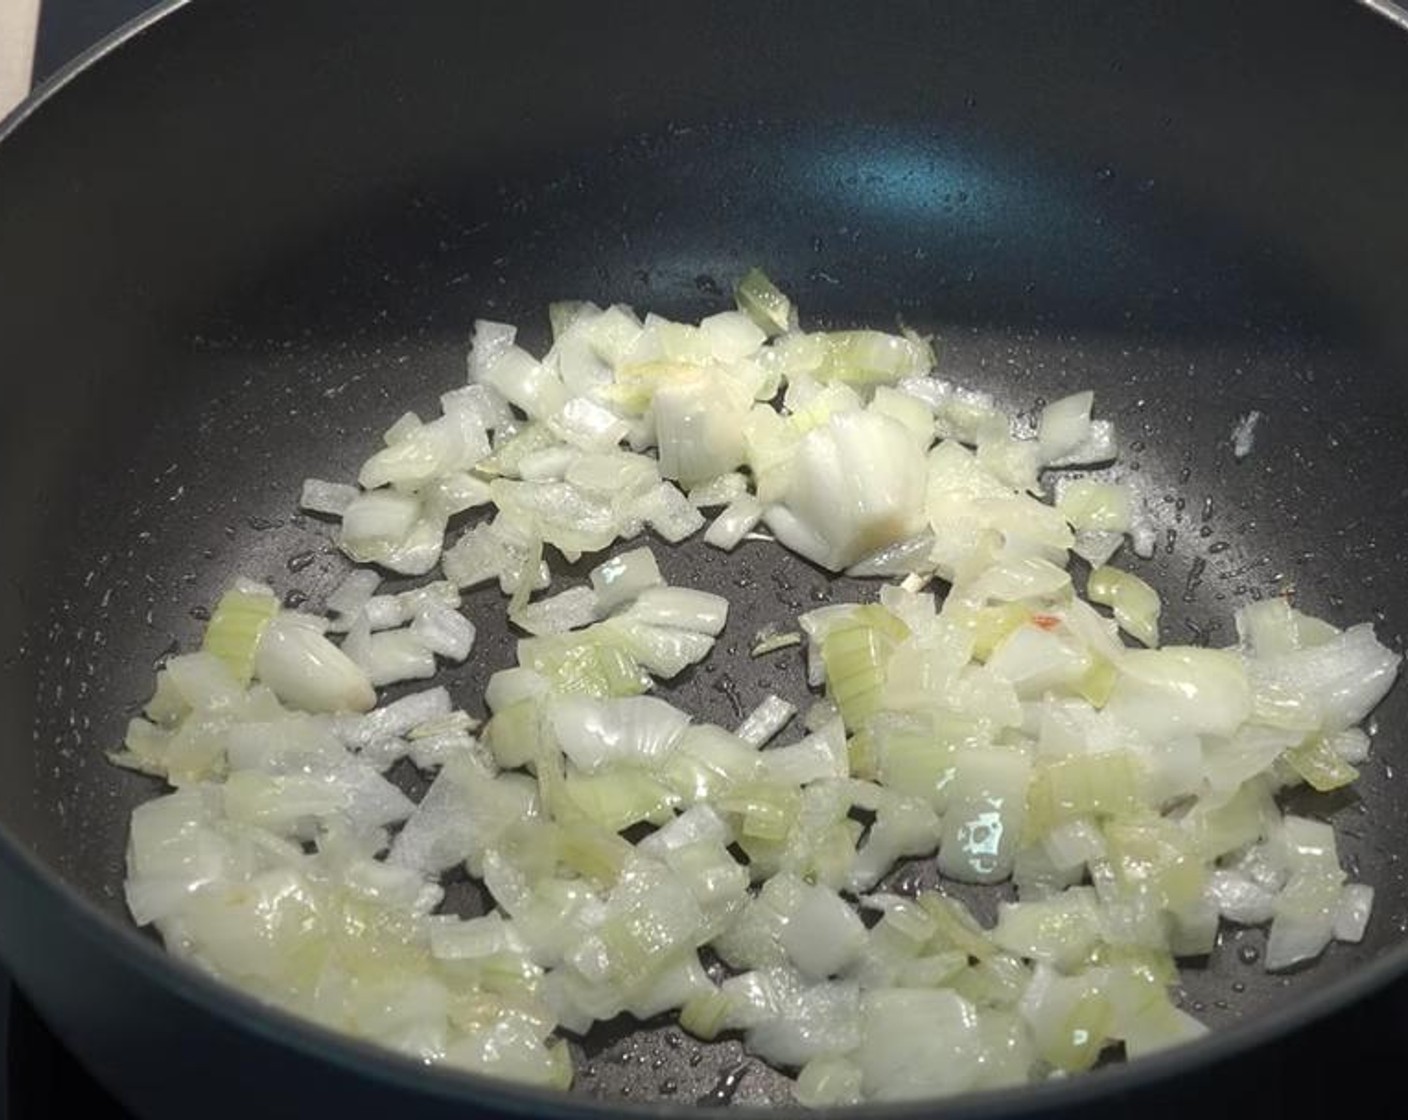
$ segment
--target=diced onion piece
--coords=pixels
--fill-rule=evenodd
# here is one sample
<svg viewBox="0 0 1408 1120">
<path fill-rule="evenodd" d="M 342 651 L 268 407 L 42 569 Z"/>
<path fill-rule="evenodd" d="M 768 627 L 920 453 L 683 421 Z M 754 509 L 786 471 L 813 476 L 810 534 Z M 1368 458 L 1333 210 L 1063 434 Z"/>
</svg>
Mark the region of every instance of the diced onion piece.
<svg viewBox="0 0 1408 1120">
<path fill-rule="evenodd" d="M 378 687 L 410 680 L 428 679 L 435 674 L 435 655 L 420 636 L 409 628 L 372 633 L 368 638 L 363 666 L 371 683 Z"/>
<path fill-rule="evenodd" d="M 754 268 L 748 271 L 737 284 L 734 293 L 738 308 L 747 315 L 769 337 L 795 329 L 796 316 L 791 302 L 760 269 Z"/>
<path fill-rule="evenodd" d="M 1116 719 L 1151 739 L 1160 740 L 1186 734 L 1230 736 L 1251 715 L 1252 697 L 1247 673 L 1238 657 L 1226 651 L 1185 647 L 1170 647 L 1159 650 L 1135 650 L 1123 658 L 1119 666 L 1120 673 L 1105 709 Z"/>
<path fill-rule="evenodd" d="M 1118 457 L 1116 431 L 1112 420 L 1092 420 L 1087 437 L 1078 445 L 1065 454 L 1048 462 L 1046 466 L 1055 467 L 1090 466 L 1113 461 Z"/>
<path fill-rule="evenodd" d="M 268 588 L 236 588 L 226 591 L 219 601 L 203 635 L 202 648 L 220 659 L 241 684 L 248 684 L 253 675 L 256 651 L 266 627 L 279 612 L 280 606 L 277 597 Z"/>
<path fill-rule="evenodd" d="M 658 382 L 651 405 L 658 444 L 660 474 L 688 489 L 734 470 L 746 461 L 743 422 L 752 401 L 723 375 L 695 367 L 677 366 Z"/>
<path fill-rule="evenodd" d="M 473 623 L 456 609 L 440 604 L 431 603 L 418 612 L 410 626 L 410 633 L 433 653 L 455 662 L 465 661 L 473 646 L 476 632 Z"/>
<path fill-rule="evenodd" d="M 808 886 L 801 901 L 782 930 L 781 943 L 791 961 L 803 975 L 812 979 L 823 979 L 840 973 L 856 960 L 865 942 L 865 928 L 853 909 L 836 893 L 820 886 Z"/>
<path fill-rule="evenodd" d="M 311 512 L 341 517 L 349 506 L 360 494 L 358 487 L 347 484 L 329 482 L 314 478 L 304 479 L 299 502 L 300 507 Z"/>
<path fill-rule="evenodd" d="M 1056 506 L 1076 530 L 1119 534 L 1130 532 L 1133 522 L 1132 494 L 1126 485 L 1099 482 L 1092 479 L 1066 480 L 1059 489 Z"/>
<path fill-rule="evenodd" d="M 516 625 L 533 635 L 561 634 L 588 625 L 599 616 L 599 601 L 597 593 L 592 588 L 578 587 L 565 590 L 559 594 L 528 603 L 513 613 L 510 618 Z"/>
<path fill-rule="evenodd" d="M 1161 602 L 1156 592 L 1139 577 L 1114 567 L 1105 566 L 1092 570 L 1087 585 L 1087 598 L 1092 602 L 1111 607 L 1119 627 L 1147 647 L 1158 646 L 1158 620 L 1161 610 Z"/>
<path fill-rule="evenodd" d="M 755 637 L 755 643 L 750 652 L 753 657 L 763 656 L 779 650 L 802 644 L 805 636 L 799 631 L 781 632 L 760 631 Z"/>
<path fill-rule="evenodd" d="M 653 697 L 631 697 L 604 699 L 571 697 L 554 700 L 548 710 L 548 719 L 560 748 L 573 764 L 585 773 L 594 773 L 610 765 L 624 763 L 648 766 L 658 765 L 677 745 L 690 720 L 687 715 L 664 701 Z"/>
<path fill-rule="evenodd" d="M 1029 761 L 1019 752 L 997 748 L 958 751 L 953 760 L 954 777 L 948 792 L 948 806 L 944 815 L 938 859 L 939 871 L 959 881 L 989 883 L 1009 877 L 1024 825 L 1028 785 L 1032 776 Z"/>
<path fill-rule="evenodd" d="M 738 472 L 728 472 L 692 488 L 687 496 L 691 504 L 699 508 L 708 508 L 726 506 L 748 493 L 748 482 L 746 476 Z"/>
<path fill-rule="evenodd" d="M 888 1101 L 952 1095 L 972 1087 L 978 1077 L 980 1049 L 977 1010 L 965 999 L 950 990 L 913 990 L 896 988 L 870 991 L 862 994 L 863 1041 L 855 1060 L 862 1070 L 863 1088 L 866 1099 Z"/>
<path fill-rule="evenodd" d="M 1338 754 L 1329 740 L 1319 736 L 1313 736 L 1286 751 L 1284 757 L 1297 774 L 1318 792 L 1326 792 L 1349 785 L 1358 777 L 1358 771 Z"/>
<path fill-rule="evenodd" d="M 1049 404 L 1043 409 L 1039 420 L 1037 436 L 1042 462 L 1051 464 L 1068 456 L 1086 441 L 1090 434 L 1093 393 L 1084 391 L 1060 399 Z"/>
<path fill-rule="evenodd" d="M 784 544 L 830 570 L 840 570 L 886 545 L 913 535 L 922 525 L 925 470 L 923 456 L 895 421 L 883 416 L 859 412 L 837 414 L 802 439 L 791 468 L 791 482 L 781 507 L 770 507 L 764 519 Z"/>
<path fill-rule="evenodd" d="M 338 628 L 346 629 L 354 618 L 364 610 L 374 595 L 381 582 L 381 576 L 372 569 L 359 568 L 352 570 L 327 598 L 326 603 L 327 610 L 337 616 Z"/>
<path fill-rule="evenodd" d="M 1372 910 L 1374 897 L 1374 887 L 1364 884 L 1347 884 L 1343 887 L 1334 917 L 1333 936 L 1335 940 L 1356 943 L 1363 939 Z"/>
<path fill-rule="evenodd" d="M 717 637 L 727 621 L 728 599 L 714 594 L 683 587 L 647 587 L 639 593 L 622 618 L 654 626 L 685 630 Z"/>
<path fill-rule="evenodd" d="M 268 623 L 264 629 L 255 653 L 254 668 L 256 676 L 286 703 L 312 712 L 366 712 L 376 705 L 375 693 L 369 677 L 317 629 L 299 620 L 297 616 L 285 611 Z"/>
<path fill-rule="evenodd" d="M 705 524 L 705 518 L 671 482 L 661 482 L 638 500 L 632 507 L 633 515 L 640 517 L 665 540 L 670 543 L 677 543 L 690 536 Z"/>
<path fill-rule="evenodd" d="M 709 525 L 703 538 L 706 544 L 731 552 L 761 521 L 765 511 L 761 502 L 754 495 L 744 494 L 731 501 L 726 507 Z"/>
<path fill-rule="evenodd" d="M 762 747 L 787 725 L 796 711 L 796 706 L 773 694 L 769 694 L 742 722 L 735 733 L 739 738 L 755 747 Z"/>
<path fill-rule="evenodd" d="M 609 613 L 632 601 L 646 589 L 664 585 L 654 554 L 647 548 L 637 548 L 614 556 L 591 570 L 590 579 L 601 612 Z"/>
</svg>

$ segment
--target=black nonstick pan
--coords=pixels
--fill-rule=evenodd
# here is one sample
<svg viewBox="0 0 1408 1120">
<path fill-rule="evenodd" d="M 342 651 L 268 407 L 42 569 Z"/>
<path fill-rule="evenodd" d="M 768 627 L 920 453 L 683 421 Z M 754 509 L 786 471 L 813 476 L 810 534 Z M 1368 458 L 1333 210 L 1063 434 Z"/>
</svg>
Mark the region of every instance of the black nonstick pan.
<svg viewBox="0 0 1408 1120">
<path fill-rule="evenodd" d="M 202 614 L 238 572 L 316 606 L 346 571 L 325 524 L 294 512 L 303 476 L 349 477 L 402 401 L 426 406 L 462 374 L 470 323 L 480 315 L 522 324 L 531 345 L 545 341 L 547 301 L 582 297 L 691 317 L 725 308 L 733 279 L 762 264 L 818 326 L 904 323 L 940 336 L 942 371 L 1019 411 L 1088 386 L 1122 433 L 1120 470 L 1154 497 L 1160 548 L 1140 570 L 1164 595 L 1169 638 L 1226 645 L 1236 605 L 1278 593 L 1341 625 L 1367 619 L 1397 649 L 1408 624 L 1408 32 L 1355 3 L 718 3 L 697 5 L 198 0 L 170 5 L 50 84 L 0 134 L 0 358 L 4 384 L 0 526 L 0 953 L 47 1020 L 121 1099 L 143 1116 L 672 1114 L 703 1104 L 787 1105 L 785 1084 L 729 1041 L 706 1048 L 667 1023 L 617 1023 L 582 1042 L 578 1092 L 555 1096 L 425 1069 L 272 1013 L 173 962 L 126 918 L 121 889 L 127 814 L 156 787 L 103 758 L 149 690 L 155 661 L 198 640 Z M 875 1115 L 1120 1115 L 1218 1104 L 1218 1071 L 1260 1059 L 1314 1019 L 1366 999 L 1408 971 L 1407 689 L 1398 688 L 1377 712 L 1373 755 L 1354 793 L 1299 806 L 1340 825 L 1345 863 L 1379 893 L 1367 937 L 1288 977 L 1261 971 L 1262 931 L 1231 932 L 1185 976 L 1182 1001 L 1218 1030 L 1196 1045 L 1076 1080 Z M 729 595 L 734 611 L 713 662 L 679 686 L 683 705 L 725 723 L 770 690 L 804 692 L 795 658 L 748 656 L 753 631 L 853 588 L 755 541 L 727 559 L 693 544 L 662 551 L 668 576 Z M 511 641 L 496 591 L 471 599 L 481 644 L 449 684 L 470 708 Z M 1251 409 L 1264 414 L 1251 456 L 1234 457 L 1231 429 Z"/>
</svg>

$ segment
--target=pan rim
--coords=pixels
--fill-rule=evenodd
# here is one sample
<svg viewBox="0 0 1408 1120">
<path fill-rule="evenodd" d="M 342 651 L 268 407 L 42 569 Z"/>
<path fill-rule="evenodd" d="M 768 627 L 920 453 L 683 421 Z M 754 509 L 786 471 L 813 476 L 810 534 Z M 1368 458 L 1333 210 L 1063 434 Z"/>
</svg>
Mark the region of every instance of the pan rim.
<svg viewBox="0 0 1408 1120">
<path fill-rule="evenodd" d="M 373 1079 L 385 1086 L 451 1103 L 487 1106 L 518 1115 L 679 1116 L 696 1114 L 698 1105 L 664 1100 L 642 1102 L 539 1089 L 443 1067 L 431 1067 L 371 1043 L 332 1030 L 265 1003 L 171 955 L 138 928 L 100 907 L 60 876 L 0 821 L 0 859 L 49 902 L 55 913 L 71 920 L 80 935 L 172 996 L 229 1025 L 344 1073 Z M 907 1103 L 862 1105 L 830 1110 L 831 1116 L 900 1117 L 931 1116 L 936 1106 L 948 1117 L 980 1120 L 1000 1116 L 1029 1116 L 1092 1104 L 1102 1098 L 1197 1073 L 1288 1036 L 1408 975 L 1408 942 L 1382 952 L 1379 957 L 1282 1005 L 1173 1049 L 1069 1079 Z M 60 67 L 0 121 L 1 146 L 51 99 L 106 57 L 192 4 L 190 0 L 163 0 Z M 799 1109 L 743 1105 L 731 1110 L 739 1116 L 756 1120 Z M 1393 20 L 1378 4 L 1363 0 L 1367 8 Z"/>
</svg>

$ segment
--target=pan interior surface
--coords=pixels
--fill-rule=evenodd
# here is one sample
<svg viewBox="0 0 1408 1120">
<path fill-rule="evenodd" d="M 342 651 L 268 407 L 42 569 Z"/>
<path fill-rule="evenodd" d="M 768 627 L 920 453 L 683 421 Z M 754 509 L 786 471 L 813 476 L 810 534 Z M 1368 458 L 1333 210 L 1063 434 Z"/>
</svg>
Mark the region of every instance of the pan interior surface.
<svg viewBox="0 0 1408 1120">
<path fill-rule="evenodd" d="M 736 91 L 716 105 L 671 78 L 654 109 L 626 78 L 578 135 L 543 123 L 572 115 L 546 93 L 523 103 L 524 135 L 475 119 L 466 104 L 498 81 L 527 99 L 485 42 L 469 39 L 464 66 L 489 76 L 469 86 L 432 42 L 463 22 L 444 6 L 369 58 L 374 18 L 360 8 L 317 58 L 294 114 L 326 110 L 367 68 L 402 107 L 357 105 L 382 148 L 340 125 L 305 160 L 311 203 L 249 156 L 290 155 L 298 136 L 268 135 L 278 100 L 251 76 L 230 78 L 249 103 L 168 114 L 156 94 L 183 77 L 181 55 L 147 81 L 156 130 L 123 166 L 79 180 L 75 213 L 111 188 L 128 207 L 131 229 L 56 234 L 29 300 L 69 284 L 64 305 L 11 307 L 0 320 L 33 382 L 6 423 L 6 477 L 34 480 L 4 497 L 9 524 L 24 527 L 4 591 L 6 736 L 0 818 L 67 885 L 120 921 L 126 819 L 158 786 L 103 759 L 148 696 L 156 663 L 197 643 L 206 613 L 234 575 L 249 575 L 315 611 L 348 568 L 326 523 L 294 509 L 303 477 L 347 479 L 404 408 L 433 413 L 439 392 L 463 381 L 469 328 L 479 316 L 519 324 L 530 348 L 546 343 L 548 301 L 581 298 L 694 319 L 729 306 L 733 280 L 759 264 L 795 299 L 807 327 L 908 326 L 937 337 L 940 377 L 994 393 L 1000 406 L 1029 418 L 1047 401 L 1089 387 L 1122 436 L 1115 476 L 1137 484 L 1160 528 L 1157 555 L 1132 567 L 1162 593 L 1167 640 L 1229 645 L 1237 605 L 1276 594 L 1339 625 L 1368 620 L 1394 649 L 1407 629 L 1408 455 L 1404 335 L 1387 310 L 1405 285 L 1388 270 L 1401 229 L 1380 234 L 1320 168 L 1258 205 L 1246 198 L 1276 177 L 1275 155 L 1237 156 L 1286 77 L 1271 62 L 1220 126 L 1195 96 L 1160 108 L 1170 70 L 1151 31 L 1084 13 L 1056 34 L 1069 53 L 1052 58 L 1010 12 L 981 27 L 976 8 L 956 7 L 935 30 L 919 8 L 895 8 L 889 29 L 847 28 L 852 42 L 920 57 L 900 32 L 946 41 L 952 62 L 926 86 L 845 71 L 833 114 L 801 114 L 796 99 L 727 57 L 720 65 Z M 1347 870 L 1379 893 L 1368 937 L 1289 977 L 1261 970 L 1262 930 L 1226 931 L 1212 956 L 1185 970 L 1184 1005 L 1215 1027 L 1274 1013 L 1393 950 L 1408 930 L 1407 827 L 1399 802 L 1408 701 L 1400 687 L 1379 710 L 1373 755 L 1353 793 L 1304 801 L 1301 810 L 1335 821 Z M 809 696 L 797 651 L 751 658 L 754 632 L 823 602 L 874 594 L 876 585 L 836 579 L 762 541 L 724 556 L 696 542 L 659 550 L 668 580 L 728 595 L 731 621 L 711 660 L 666 692 L 697 717 L 731 725 L 770 690 L 801 703 Z M 579 1084 L 587 1093 L 717 1103 L 786 1103 L 786 1083 L 729 1041 L 705 1047 L 667 1023 L 616 1024 L 587 1038 L 579 1051 Z M 144 61 L 140 39 L 48 106 L 10 140 L 21 185 L 39 195 L 47 147 L 88 124 L 78 110 Z M 481 635 L 470 663 L 442 675 L 458 702 L 481 715 L 483 683 L 513 655 L 502 597 L 488 590 L 466 600 Z M 156 28 L 198 58 L 220 32 L 242 45 L 320 14 L 310 3 L 303 18 L 176 12 Z M 781 45 L 756 26 L 784 70 L 832 42 L 816 30 Z M 981 59 L 1000 40 L 1028 76 L 1016 94 Z M 1264 415 L 1251 455 L 1233 455 L 1232 429 L 1253 409 Z M 223 114 L 249 123 L 224 146 L 191 137 Z M 263 61 L 263 74 L 293 84 L 293 44 Z M 641 50 L 672 41 L 669 29 L 636 12 Z M 1230 15 L 1219 29 L 1223 62 L 1249 30 Z M 560 53 L 573 31 L 608 49 L 569 16 L 550 38 Z M 1199 76 L 1213 68 L 1179 37 L 1172 49 Z M 1100 73 L 1076 29 L 1106 38 Z M 22 248 L 45 233 L 0 215 Z M 434 66 L 396 65 L 397 50 L 428 52 Z M 936 881 L 924 863 L 899 871 L 912 885 Z M 1360 159 L 1369 136 L 1327 140 Z M 95 267 L 72 273 L 84 233 Z M 1068 101 L 1031 109 L 1029 99 L 1054 89 Z M 1368 32 L 1352 19 L 1334 31 L 1352 43 Z M 1355 272 L 1342 256 L 1350 236 L 1363 252 Z M 439 105 L 450 141 L 423 118 Z M 973 896 L 989 920 L 998 892 Z M 174 243 L 199 231 L 206 254 Z"/>
</svg>

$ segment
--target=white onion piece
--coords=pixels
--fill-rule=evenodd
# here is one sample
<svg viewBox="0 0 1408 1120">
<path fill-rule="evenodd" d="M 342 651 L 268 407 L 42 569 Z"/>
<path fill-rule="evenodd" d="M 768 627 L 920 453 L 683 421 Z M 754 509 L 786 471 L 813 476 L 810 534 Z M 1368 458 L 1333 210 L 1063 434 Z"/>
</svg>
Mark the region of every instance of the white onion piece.
<svg viewBox="0 0 1408 1120">
<path fill-rule="evenodd" d="M 726 507 L 709 525 L 704 536 L 705 543 L 725 551 L 732 551 L 762 520 L 764 509 L 761 502 L 754 496 L 745 494 L 731 501 Z"/>
<path fill-rule="evenodd" d="M 820 980 L 840 974 L 857 959 L 865 942 L 865 928 L 852 907 L 837 894 L 820 886 L 809 886 L 781 933 L 781 943 L 792 963 L 804 976 L 814 980 Z"/>
<path fill-rule="evenodd" d="M 334 731 L 352 749 L 363 749 L 378 741 L 405 735 L 419 726 L 448 715 L 454 709 L 449 694 L 444 687 L 436 687 L 405 696 L 360 716 L 341 717 L 334 722 Z"/>
<path fill-rule="evenodd" d="M 512 614 L 512 622 L 532 635 L 559 634 L 588 625 L 599 616 L 600 606 L 597 593 L 592 588 L 576 587 L 527 604 Z"/>
<path fill-rule="evenodd" d="M 519 775 L 487 777 L 476 766 L 453 762 L 442 769 L 394 841 L 388 860 L 393 864 L 425 873 L 439 872 L 467 859 L 476 866 L 484 853 L 510 824 L 537 814 L 537 797 L 535 784 Z"/>
<path fill-rule="evenodd" d="M 381 582 L 381 577 L 371 569 L 359 568 L 350 572 L 326 600 L 327 610 L 338 616 L 343 629 L 369 604 Z"/>
<path fill-rule="evenodd" d="M 369 711 L 377 700 L 369 677 L 320 632 L 285 613 L 271 621 L 264 631 L 255 653 L 255 671 L 260 680 L 270 687 L 281 700 L 308 711 L 325 712 Z"/>
<path fill-rule="evenodd" d="M 728 600 L 721 596 L 684 587 L 650 587 L 641 591 L 632 604 L 621 617 L 653 626 L 687 630 L 691 632 L 716 636 L 722 631 L 728 616 Z"/>
<path fill-rule="evenodd" d="M 512 426 L 514 422 L 512 413 L 504 399 L 496 392 L 485 385 L 473 384 L 444 392 L 440 398 L 442 411 L 447 415 L 465 415 L 480 427 L 491 432 L 498 432 Z M 511 333 L 506 340 L 512 342 Z"/>
<path fill-rule="evenodd" d="M 792 548 L 789 536 L 810 550 L 802 554 L 832 571 L 840 570 L 884 546 L 915 534 L 922 521 L 925 472 L 923 457 L 896 421 L 884 416 L 855 412 L 835 414 L 802 440 L 793 465 L 792 480 L 782 503 L 791 517 L 780 522 L 770 510 L 766 518 L 770 527 Z"/>
<path fill-rule="evenodd" d="M 420 636 L 409 628 L 371 633 L 368 643 L 366 667 L 367 678 L 377 687 L 413 680 L 429 679 L 435 675 L 435 654 Z"/>
<path fill-rule="evenodd" d="M 417 613 L 410 626 L 410 633 L 433 653 L 455 662 L 465 661 L 472 649 L 476 632 L 473 623 L 459 611 L 443 605 L 431 603 Z"/>
<path fill-rule="evenodd" d="M 374 491 L 361 494 L 344 509 L 341 539 L 344 548 L 350 551 L 358 550 L 374 542 L 386 540 L 401 540 L 409 534 L 419 517 L 420 505 L 414 496 L 392 491 Z"/>
<path fill-rule="evenodd" d="M 359 496 L 360 490 L 355 486 L 309 478 L 303 482 L 299 503 L 300 508 L 313 512 L 341 517 L 354 500 Z"/>
<path fill-rule="evenodd" d="M 1367 884 L 1348 884 L 1343 887 L 1334 917 L 1333 936 L 1335 940 L 1356 943 L 1363 939 L 1372 911 L 1375 889 Z"/>
<path fill-rule="evenodd" d="M 892 1101 L 951 1095 L 972 1087 L 978 1077 L 981 1053 L 978 1030 L 978 1012 L 969 1002 L 950 990 L 879 989 L 862 994 L 862 1040 L 856 1059 L 862 1071 L 866 1099 Z"/>
<path fill-rule="evenodd" d="M 1251 715 L 1252 697 L 1246 669 L 1236 656 L 1224 651 L 1186 647 L 1171 647 L 1159 650 L 1132 650 L 1121 660 L 1120 675 L 1106 708 L 1113 717 L 1153 741 L 1189 734 L 1229 736 Z"/>
<path fill-rule="evenodd" d="M 1248 668 L 1255 689 L 1273 688 L 1294 695 L 1306 711 L 1306 717 L 1315 726 L 1331 732 L 1340 731 L 1366 718 L 1395 681 L 1401 658 L 1378 642 L 1370 625 L 1361 623 L 1317 646 L 1253 661 Z"/>
<path fill-rule="evenodd" d="M 941 834 L 938 863 L 941 872 L 959 881 L 985 883 L 997 882 L 1010 876 L 1026 812 L 1025 797 L 1030 778 L 1030 763 L 1021 753 L 1002 749 L 961 751 L 954 759 L 955 772 Z"/>
<path fill-rule="evenodd" d="M 650 766 L 657 764 L 678 745 L 682 734 L 689 723 L 689 716 L 664 701 L 650 697 L 628 697 L 605 700 L 563 697 L 552 702 L 548 711 L 549 723 L 564 754 L 582 771 L 592 773 L 610 764 L 624 762 Z"/>
<path fill-rule="evenodd" d="M 675 486 L 668 482 L 661 482 L 631 505 L 631 515 L 642 519 L 665 540 L 670 543 L 679 543 L 704 526 L 705 518 Z"/>
<path fill-rule="evenodd" d="M 748 479 L 740 472 L 728 472 L 708 481 L 697 485 L 689 490 L 687 497 L 691 504 L 701 509 L 726 506 L 748 494 Z"/>
<path fill-rule="evenodd" d="M 1091 430 L 1091 411 L 1093 403 L 1093 393 L 1085 391 L 1062 398 L 1047 405 L 1042 411 L 1038 424 L 1037 436 L 1042 463 L 1051 464 L 1064 458 L 1089 439 Z"/>
<path fill-rule="evenodd" d="M 741 723 L 735 733 L 740 739 L 756 747 L 762 747 L 786 726 L 796 712 L 794 705 L 774 694 L 769 694 Z"/>
<path fill-rule="evenodd" d="M 1064 455 L 1049 461 L 1047 465 L 1053 467 L 1067 467 L 1090 466 L 1112 462 L 1118 457 L 1116 430 L 1112 421 L 1103 419 L 1092 420 L 1087 438 Z"/>
</svg>

